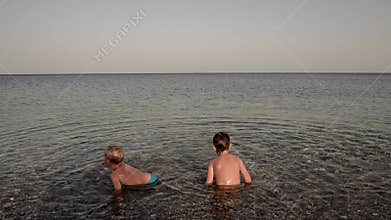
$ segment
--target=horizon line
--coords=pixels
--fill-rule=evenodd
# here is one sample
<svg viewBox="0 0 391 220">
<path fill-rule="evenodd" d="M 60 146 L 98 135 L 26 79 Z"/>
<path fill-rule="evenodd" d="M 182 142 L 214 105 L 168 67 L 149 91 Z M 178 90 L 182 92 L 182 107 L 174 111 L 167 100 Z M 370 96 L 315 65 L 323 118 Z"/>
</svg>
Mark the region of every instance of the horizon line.
<svg viewBox="0 0 391 220">
<path fill-rule="evenodd" d="M 181 75 L 190 74 L 354 74 L 377 75 L 382 74 L 386 75 L 391 74 L 391 72 L 383 72 L 351 71 L 330 71 L 332 72 L 324 71 L 305 72 L 293 71 L 289 71 L 285 72 L 281 71 L 272 71 L 268 72 L 262 71 L 258 72 L 252 71 L 235 71 L 231 72 L 227 71 L 228 72 L 222 71 L 210 71 L 200 72 L 194 71 L 196 72 L 66 72 L 44 73 L 36 73 L 38 72 L 30 73 L 23 72 L 21 73 L 0 73 L 0 75 L 107 75 L 111 74 L 116 75 L 140 75 L 144 74 L 167 75 L 178 75 L 183 74 Z"/>
</svg>

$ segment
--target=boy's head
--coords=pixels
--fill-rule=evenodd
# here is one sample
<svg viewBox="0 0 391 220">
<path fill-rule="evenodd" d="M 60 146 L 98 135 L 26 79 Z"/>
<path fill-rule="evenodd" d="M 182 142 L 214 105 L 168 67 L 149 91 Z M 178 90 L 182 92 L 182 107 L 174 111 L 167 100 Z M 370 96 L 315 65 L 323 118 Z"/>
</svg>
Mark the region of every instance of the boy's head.
<svg viewBox="0 0 391 220">
<path fill-rule="evenodd" d="M 124 158 L 124 154 L 122 148 L 123 147 L 117 146 L 109 146 L 105 151 L 105 159 L 109 161 L 111 163 L 116 165 L 121 163 L 122 162 Z"/>
<path fill-rule="evenodd" d="M 229 150 L 231 144 L 230 143 L 230 138 L 228 134 L 224 132 L 217 132 L 213 138 L 213 145 L 215 149 L 217 154 L 219 154 L 226 150 Z"/>
</svg>

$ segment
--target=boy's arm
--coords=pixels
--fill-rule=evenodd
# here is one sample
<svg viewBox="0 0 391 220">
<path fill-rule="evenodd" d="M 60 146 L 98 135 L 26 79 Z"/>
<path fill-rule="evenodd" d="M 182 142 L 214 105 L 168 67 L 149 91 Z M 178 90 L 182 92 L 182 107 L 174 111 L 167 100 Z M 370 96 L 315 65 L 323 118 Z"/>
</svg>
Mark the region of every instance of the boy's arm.
<svg viewBox="0 0 391 220">
<path fill-rule="evenodd" d="M 115 190 L 116 192 L 120 192 L 121 190 L 121 184 L 119 179 L 117 175 L 114 175 L 112 172 L 111 177 L 111 179 Z"/>
<path fill-rule="evenodd" d="M 244 180 L 245 183 L 250 184 L 252 181 L 251 177 L 243 163 L 239 158 L 239 160 L 240 172 L 242 173 Z"/>
<path fill-rule="evenodd" d="M 213 168 L 213 161 L 214 160 L 210 161 L 208 168 L 208 173 L 206 183 L 206 185 L 212 185 L 213 183 L 213 175 L 214 177 Z"/>
</svg>

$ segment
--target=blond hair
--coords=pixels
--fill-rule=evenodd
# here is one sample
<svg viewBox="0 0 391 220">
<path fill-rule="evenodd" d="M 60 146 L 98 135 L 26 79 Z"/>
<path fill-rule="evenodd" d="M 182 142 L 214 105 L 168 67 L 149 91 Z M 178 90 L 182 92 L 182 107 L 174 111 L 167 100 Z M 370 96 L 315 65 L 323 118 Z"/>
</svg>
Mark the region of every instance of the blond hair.
<svg viewBox="0 0 391 220">
<path fill-rule="evenodd" d="M 108 146 L 108 147 L 105 151 L 105 158 L 109 160 L 110 162 L 116 164 L 120 164 L 123 160 L 124 158 L 124 154 L 121 146 L 115 146 L 111 145 L 113 146 Z"/>
</svg>

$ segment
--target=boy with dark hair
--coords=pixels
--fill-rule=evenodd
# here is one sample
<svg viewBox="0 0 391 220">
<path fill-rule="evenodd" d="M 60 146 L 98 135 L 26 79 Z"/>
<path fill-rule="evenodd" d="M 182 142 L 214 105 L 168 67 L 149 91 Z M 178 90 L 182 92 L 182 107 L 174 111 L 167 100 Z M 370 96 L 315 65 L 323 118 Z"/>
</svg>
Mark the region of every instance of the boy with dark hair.
<svg viewBox="0 0 391 220">
<path fill-rule="evenodd" d="M 218 132 L 213 138 L 213 149 L 216 153 L 218 157 L 210 162 L 208 168 L 208 173 L 206 183 L 208 185 L 213 185 L 213 178 L 217 179 L 216 180 L 216 185 L 221 186 L 233 186 L 240 185 L 240 173 L 244 177 L 244 182 L 248 184 L 252 182 L 251 177 L 248 172 L 246 168 L 240 158 L 236 156 L 229 153 L 228 151 L 232 148 L 232 144 L 230 142 L 230 138 L 228 134 L 223 132 Z"/>
</svg>

